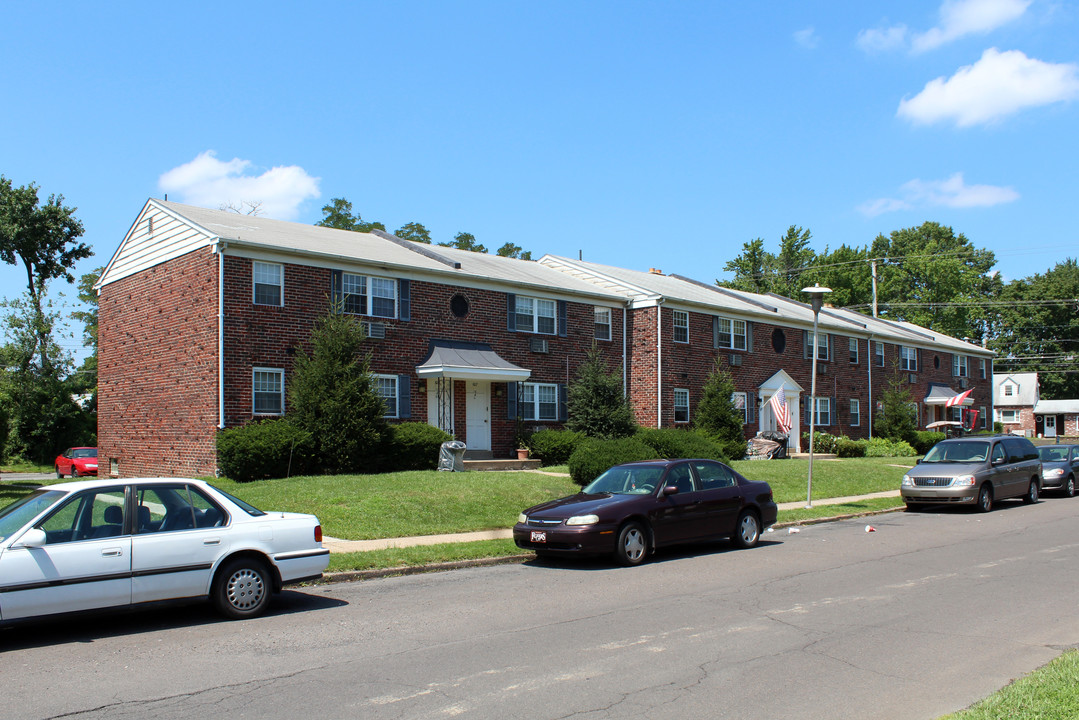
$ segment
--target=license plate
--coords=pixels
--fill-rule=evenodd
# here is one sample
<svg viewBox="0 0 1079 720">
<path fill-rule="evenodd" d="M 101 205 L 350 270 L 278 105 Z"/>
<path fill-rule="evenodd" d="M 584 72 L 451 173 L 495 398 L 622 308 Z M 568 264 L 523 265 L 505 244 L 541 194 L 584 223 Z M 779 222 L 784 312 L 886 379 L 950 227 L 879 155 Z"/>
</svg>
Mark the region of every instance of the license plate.
<svg viewBox="0 0 1079 720">
<path fill-rule="evenodd" d="M 545 531 L 531 531 L 531 542 L 538 543 L 546 543 L 547 535 Z"/>
</svg>

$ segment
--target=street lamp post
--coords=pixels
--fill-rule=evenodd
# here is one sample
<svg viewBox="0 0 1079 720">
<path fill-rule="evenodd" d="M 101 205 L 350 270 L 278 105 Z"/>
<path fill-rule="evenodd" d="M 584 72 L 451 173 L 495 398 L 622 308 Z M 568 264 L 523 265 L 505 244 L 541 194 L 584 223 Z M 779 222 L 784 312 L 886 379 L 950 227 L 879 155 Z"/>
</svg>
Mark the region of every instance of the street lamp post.
<svg viewBox="0 0 1079 720">
<path fill-rule="evenodd" d="M 831 289 L 816 284 L 812 287 L 803 288 L 803 292 L 810 294 L 813 313 L 812 359 L 811 380 L 809 445 L 809 460 L 807 486 L 807 499 L 806 508 L 812 508 L 812 491 L 814 440 L 815 428 L 817 413 L 816 383 L 818 354 L 818 323 L 819 315 L 823 302 L 823 294 L 831 292 Z"/>
</svg>

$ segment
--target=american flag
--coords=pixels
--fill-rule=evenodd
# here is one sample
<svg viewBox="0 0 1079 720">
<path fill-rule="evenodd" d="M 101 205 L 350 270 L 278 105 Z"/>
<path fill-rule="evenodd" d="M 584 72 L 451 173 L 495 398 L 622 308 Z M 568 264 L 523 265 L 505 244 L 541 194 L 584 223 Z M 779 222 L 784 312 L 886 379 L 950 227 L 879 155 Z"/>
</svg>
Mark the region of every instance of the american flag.
<svg viewBox="0 0 1079 720">
<path fill-rule="evenodd" d="M 973 388 L 972 388 L 962 393 L 954 396 L 945 402 L 945 407 L 953 407 L 962 404 L 967 397 L 971 395 Z"/>
<path fill-rule="evenodd" d="M 791 427 L 791 422 L 789 410 L 786 402 L 784 389 L 781 386 L 772 396 L 769 403 L 775 418 L 777 428 L 780 432 L 789 434 Z"/>
</svg>

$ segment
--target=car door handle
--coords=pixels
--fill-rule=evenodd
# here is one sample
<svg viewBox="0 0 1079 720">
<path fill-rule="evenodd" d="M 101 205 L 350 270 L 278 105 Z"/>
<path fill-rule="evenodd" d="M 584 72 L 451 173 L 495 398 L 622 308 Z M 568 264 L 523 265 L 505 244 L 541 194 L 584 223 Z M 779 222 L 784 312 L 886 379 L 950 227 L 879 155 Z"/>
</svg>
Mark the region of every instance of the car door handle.
<svg viewBox="0 0 1079 720">
<path fill-rule="evenodd" d="M 220 538 L 208 538 L 203 541 L 203 544 L 209 546 L 215 545 L 219 545 L 221 541 Z"/>
<path fill-rule="evenodd" d="M 101 552 L 102 557 L 117 557 L 122 556 L 123 552 L 121 548 L 104 548 Z"/>
</svg>

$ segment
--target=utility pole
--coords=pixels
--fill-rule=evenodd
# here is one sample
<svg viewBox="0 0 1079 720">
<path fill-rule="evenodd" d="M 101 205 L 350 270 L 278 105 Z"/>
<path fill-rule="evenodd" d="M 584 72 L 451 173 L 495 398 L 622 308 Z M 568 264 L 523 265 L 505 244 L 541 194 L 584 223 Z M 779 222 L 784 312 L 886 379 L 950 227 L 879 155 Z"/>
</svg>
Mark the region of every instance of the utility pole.
<svg viewBox="0 0 1079 720">
<path fill-rule="evenodd" d="M 872 284 L 872 315 L 874 318 L 878 317 L 877 298 L 877 268 L 876 259 L 872 259 L 871 262 Z"/>
</svg>

